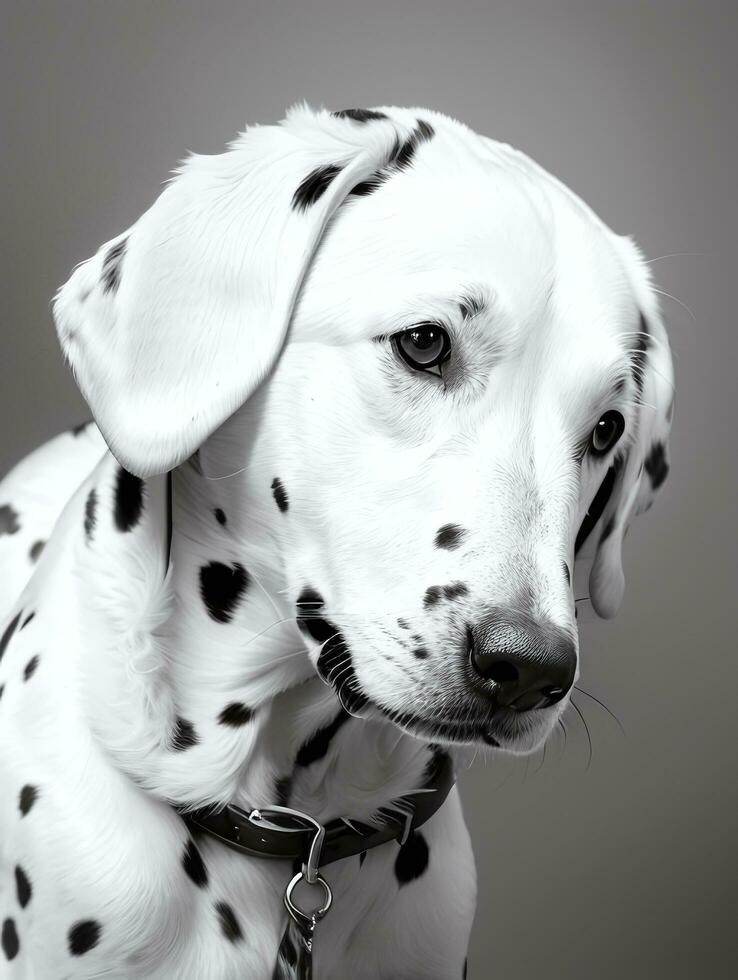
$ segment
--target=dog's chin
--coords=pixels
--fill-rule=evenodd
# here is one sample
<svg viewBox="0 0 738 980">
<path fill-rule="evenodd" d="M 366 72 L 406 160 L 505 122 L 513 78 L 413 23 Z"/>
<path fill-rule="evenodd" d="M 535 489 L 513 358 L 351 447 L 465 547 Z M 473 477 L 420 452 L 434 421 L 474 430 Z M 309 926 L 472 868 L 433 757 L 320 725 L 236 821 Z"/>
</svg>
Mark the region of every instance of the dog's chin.
<svg viewBox="0 0 738 980">
<path fill-rule="evenodd" d="M 516 755 L 528 755 L 540 748 L 551 733 L 560 715 L 560 710 L 550 708 L 528 712 L 523 715 L 511 712 L 481 720 L 461 721 L 457 718 L 444 718 L 441 714 L 429 719 L 410 710 L 393 710 L 371 701 L 373 709 L 405 732 L 424 741 L 452 746 L 485 746 L 494 750 Z"/>
</svg>

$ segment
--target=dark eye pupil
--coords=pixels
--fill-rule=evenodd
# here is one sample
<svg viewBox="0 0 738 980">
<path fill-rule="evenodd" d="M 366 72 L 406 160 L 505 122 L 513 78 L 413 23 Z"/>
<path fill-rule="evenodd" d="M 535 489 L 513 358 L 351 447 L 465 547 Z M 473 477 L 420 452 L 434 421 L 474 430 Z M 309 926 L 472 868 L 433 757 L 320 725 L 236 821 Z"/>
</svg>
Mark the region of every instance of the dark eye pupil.
<svg viewBox="0 0 738 980">
<path fill-rule="evenodd" d="M 444 329 L 432 324 L 413 327 L 394 336 L 394 343 L 402 358 L 412 367 L 417 370 L 428 370 L 443 362 L 449 356 L 451 347 L 448 335 Z"/>
<path fill-rule="evenodd" d="M 426 351 L 433 345 L 438 343 L 439 338 L 436 330 L 431 328 L 426 330 L 414 330 L 410 332 L 410 339 L 413 345 L 422 351 Z"/>
<path fill-rule="evenodd" d="M 601 455 L 608 451 L 618 440 L 622 434 L 624 427 L 624 419 L 619 412 L 611 411 L 604 414 L 596 425 L 592 433 L 591 442 L 593 453 Z"/>
</svg>

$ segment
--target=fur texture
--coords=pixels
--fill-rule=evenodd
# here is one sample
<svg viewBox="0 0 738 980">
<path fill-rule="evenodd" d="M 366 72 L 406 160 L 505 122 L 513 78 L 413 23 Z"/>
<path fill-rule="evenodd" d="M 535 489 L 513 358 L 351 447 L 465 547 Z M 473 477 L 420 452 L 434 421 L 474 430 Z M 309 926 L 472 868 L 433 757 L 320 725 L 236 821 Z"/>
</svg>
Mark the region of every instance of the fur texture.
<svg viewBox="0 0 738 980">
<path fill-rule="evenodd" d="M 632 241 L 614 235 L 569 191 L 523 155 L 431 110 L 390 107 L 338 113 L 298 106 L 277 126 L 249 128 L 221 157 L 192 157 L 141 220 L 79 267 L 57 297 L 55 310 L 62 347 L 100 427 L 63 435 L 25 460 L 0 486 L 0 562 L 4 619 L 0 623 L 0 918 L 4 919 L 0 977 L 270 978 L 284 919 L 281 895 L 292 870 L 283 862 L 240 858 L 208 838 L 193 841 L 174 808 L 235 803 L 248 807 L 284 801 L 317 817 L 379 820 L 382 804 L 416 788 L 434 751 L 448 751 L 461 766 L 475 750 L 529 752 L 547 738 L 567 702 L 524 712 L 495 710 L 469 667 L 468 635 L 491 609 L 520 613 L 577 641 L 572 581 L 589 575 L 593 606 L 602 617 L 614 614 L 622 598 L 621 539 L 635 514 L 646 509 L 665 477 L 673 382 L 668 345 L 645 265 Z M 469 839 L 455 790 L 438 813 L 402 847 L 393 843 L 329 868 L 335 906 L 317 930 L 315 967 L 318 978 L 461 978 L 475 902 L 475 874 Z M 451 354 L 436 373 L 413 369 L 397 352 L 398 335 L 428 322 L 447 333 Z M 605 454 L 592 452 L 592 431 L 613 410 L 623 416 L 624 434 Z M 166 471 L 174 467 L 171 563 L 167 563 Z"/>
</svg>

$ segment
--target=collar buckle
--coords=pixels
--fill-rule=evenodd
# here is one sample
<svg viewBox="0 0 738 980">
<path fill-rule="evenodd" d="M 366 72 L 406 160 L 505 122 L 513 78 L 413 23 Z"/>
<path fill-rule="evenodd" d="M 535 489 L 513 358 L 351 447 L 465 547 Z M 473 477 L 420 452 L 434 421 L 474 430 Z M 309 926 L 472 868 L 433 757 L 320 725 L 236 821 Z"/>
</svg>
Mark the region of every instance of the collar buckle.
<svg viewBox="0 0 738 980">
<path fill-rule="evenodd" d="M 307 829 L 315 830 L 309 849 L 307 861 L 303 865 L 301 873 L 309 884 L 315 884 L 319 878 L 318 872 L 322 848 L 325 836 L 325 827 L 309 814 L 288 807 L 277 805 L 268 806 L 254 809 L 246 815 L 248 821 L 258 827 L 265 827 L 271 830 L 290 833 L 303 832 Z M 282 823 L 270 821 L 267 817 L 271 814 L 284 818 Z M 298 826 L 288 826 L 290 818 Z"/>
</svg>

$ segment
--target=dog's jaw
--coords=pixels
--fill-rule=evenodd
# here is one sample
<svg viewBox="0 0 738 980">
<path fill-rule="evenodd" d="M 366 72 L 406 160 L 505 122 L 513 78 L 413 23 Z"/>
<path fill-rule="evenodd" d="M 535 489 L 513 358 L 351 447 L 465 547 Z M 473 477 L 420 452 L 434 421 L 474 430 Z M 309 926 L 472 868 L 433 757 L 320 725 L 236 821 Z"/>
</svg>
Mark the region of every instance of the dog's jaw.
<svg viewBox="0 0 738 980">
<path fill-rule="evenodd" d="M 159 477 L 135 487 L 142 503 L 136 524 L 123 532 L 105 513 L 115 514 L 121 482 L 120 466 L 106 455 L 77 496 L 80 510 L 93 487 L 96 494 L 98 519 L 94 539 L 82 543 L 81 585 L 97 598 L 81 611 L 84 648 L 96 651 L 81 663 L 85 708 L 89 724 L 118 767 L 135 783 L 161 799 L 187 807 L 235 802 L 245 807 L 288 802 L 325 820 L 344 815 L 367 820 L 380 805 L 419 786 L 430 754 L 429 746 L 380 718 L 362 719 L 346 716 L 335 693 L 317 677 L 285 600 L 278 568 L 265 562 L 257 524 L 243 502 L 239 481 L 217 481 L 217 506 L 207 497 L 213 485 L 196 465 L 187 464 L 175 472 L 171 562 L 165 577 L 165 498 Z M 251 540 L 240 529 L 252 526 Z"/>
</svg>

